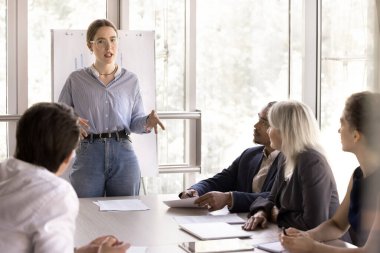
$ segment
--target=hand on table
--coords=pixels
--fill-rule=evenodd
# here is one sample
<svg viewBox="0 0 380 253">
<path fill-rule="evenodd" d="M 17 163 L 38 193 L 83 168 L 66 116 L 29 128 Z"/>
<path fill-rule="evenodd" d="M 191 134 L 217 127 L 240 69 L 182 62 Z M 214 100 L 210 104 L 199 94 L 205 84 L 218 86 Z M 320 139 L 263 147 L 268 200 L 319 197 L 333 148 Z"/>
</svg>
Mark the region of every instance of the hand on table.
<svg viewBox="0 0 380 253">
<path fill-rule="evenodd" d="M 111 235 L 105 235 L 107 236 L 102 236 L 95 239 L 88 244 L 79 248 L 75 249 L 75 253 L 124 253 L 130 246 L 129 244 L 125 243 L 125 244 L 117 239 L 117 238 Z"/>
<path fill-rule="evenodd" d="M 315 245 L 315 241 L 312 239 L 308 233 L 294 228 L 290 228 L 286 229 L 286 235 L 282 232 L 280 236 L 280 241 L 284 248 L 288 251 L 294 253 L 301 253 L 312 252 Z"/>
<path fill-rule="evenodd" d="M 267 228 L 268 224 L 268 221 L 266 215 L 263 211 L 258 211 L 258 212 L 251 216 L 242 227 L 243 229 L 248 231 L 253 230 L 254 230 L 259 226 L 262 228 Z"/>
<path fill-rule="evenodd" d="M 227 205 L 231 206 L 232 202 L 232 197 L 230 192 L 226 192 L 224 193 L 222 192 L 212 191 L 203 195 L 196 200 L 195 200 L 194 204 L 196 204 L 202 207 L 205 206 L 207 207 L 209 211 L 213 211 L 221 209 L 225 206 Z"/>
</svg>

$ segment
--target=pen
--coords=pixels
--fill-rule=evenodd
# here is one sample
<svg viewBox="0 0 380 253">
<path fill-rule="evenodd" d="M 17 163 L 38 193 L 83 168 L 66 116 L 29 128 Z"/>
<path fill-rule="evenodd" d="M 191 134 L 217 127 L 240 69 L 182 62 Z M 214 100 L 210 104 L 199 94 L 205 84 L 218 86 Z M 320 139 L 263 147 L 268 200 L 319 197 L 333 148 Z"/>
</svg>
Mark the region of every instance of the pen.
<svg viewBox="0 0 380 253">
<path fill-rule="evenodd" d="M 285 236 L 289 236 L 288 235 L 286 232 L 286 228 L 284 227 L 282 227 L 282 231 Z"/>
</svg>

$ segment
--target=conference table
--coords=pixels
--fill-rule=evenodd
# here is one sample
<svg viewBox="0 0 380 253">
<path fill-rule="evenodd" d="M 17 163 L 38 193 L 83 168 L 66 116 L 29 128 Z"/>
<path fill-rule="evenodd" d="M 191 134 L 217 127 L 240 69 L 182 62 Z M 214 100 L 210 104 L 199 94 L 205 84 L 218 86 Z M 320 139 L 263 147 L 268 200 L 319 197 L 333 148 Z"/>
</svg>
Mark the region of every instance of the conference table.
<svg viewBox="0 0 380 253">
<path fill-rule="evenodd" d="M 128 242 L 137 247 L 148 247 L 145 252 L 168 253 L 185 252 L 178 245 L 183 242 L 199 241 L 197 238 L 179 228 L 178 224 L 173 217 L 178 216 L 202 216 L 210 214 L 207 209 L 199 208 L 170 208 L 162 201 L 169 200 L 178 199 L 177 195 L 171 194 L 167 195 L 146 195 L 130 197 L 87 198 L 79 198 L 80 205 L 79 214 L 77 218 L 75 238 L 75 245 L 80 246 L 86 244 L 98 236 L 107 235 L 113 235 L 124 242 Z M 112 200 L 115 199 L 140 199 L 150 210 L 128 211 L 99 211 L 99 207 L 92 202 L 102 200 Z M 246 240 L 256 246 L 261 243 L 278 241 L 278 236 L 281 230 L 274 224 L 270 224 L 267 229 L 259 229 L 255 231 L 249 231 L 253 235 Z M 338 240 L 334 240 L 333 244 L 346 247 L 351 245 Z M 247 213 L 240 213 L 237 215 L 246 220 L 247 218 Z M 255 248 L 254 252 L 266 252 L 259 249 Z M 241 226 L 241 224 L 237 224 L 233 226 Z"/>
</svg>

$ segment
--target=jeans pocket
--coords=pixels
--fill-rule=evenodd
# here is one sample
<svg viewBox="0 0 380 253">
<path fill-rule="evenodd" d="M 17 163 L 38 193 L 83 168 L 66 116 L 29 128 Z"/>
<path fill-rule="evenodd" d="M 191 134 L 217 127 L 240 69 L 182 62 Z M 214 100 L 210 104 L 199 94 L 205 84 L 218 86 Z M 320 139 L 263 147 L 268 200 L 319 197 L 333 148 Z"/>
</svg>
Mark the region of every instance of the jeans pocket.
<svg viewBox="0 0 380 253">
<path fill-rule="evenodd" d="M 121 145 L 124 146 L 122 147 L 128 150 L 133 150 L 133 147 L 131 141 L 128 139 L 122 139 L 121 141 Z"/>
<path fill-rule="evenodd" d="M 77 156 L 78 155 L 82 155 L 85 154 L 86 150 L 88 149 L 89 143 L 88 141 L 81 141 L 79 144 L 79 146 L 76 151 Z"/>
</svg>

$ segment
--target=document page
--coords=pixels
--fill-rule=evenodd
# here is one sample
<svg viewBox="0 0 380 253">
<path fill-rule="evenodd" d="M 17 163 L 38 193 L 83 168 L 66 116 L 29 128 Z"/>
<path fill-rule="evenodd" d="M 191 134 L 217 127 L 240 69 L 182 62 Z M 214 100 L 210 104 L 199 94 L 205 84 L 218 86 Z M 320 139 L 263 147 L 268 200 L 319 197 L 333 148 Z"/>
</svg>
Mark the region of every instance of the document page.
<svg viewBox="0 0 380 253">
<path fill-rule="evenodd" d="M 267 243 L 257 245 L 257 248 L 264 250 L 268 252 L 275 253 L 287 253 L 286 249 L 284 248 L 283 247 L 279 241 L 275 242 Z"/>
<path fill-rule="evenodd" d="M 234 214 L 218 215 L 214 215 L 208 214 L 210 215 L 190 216 L 174 216 L 173 218 L 175 219 L 177 223 L 181 224 L 190 223 L 195 223 L 216 222 L 225 222 L 231 224 L 242 224 L 246 221 L 245 220 L 239 216 L 235 213 Z"/>
<path fill-rule="evenodd" d="M 149 206 L 148 208 L 141 200 L 137 199 L 124 199 L 120 200 L 110 200 L 94 201 L 94 204 L 98 205 L 100 209 L 100 211 L 124 211 L 145 210 L 149 210 Z"/>
<path fill-rule="evenodd" d="M 239 227 L 234 226 L 224 222 L 210 222 L 208 223 L 197 223 L 179 224 L 180 228 L 193 235 L 203 240 L 220 239 L 227 238 L 231 238 L 250 237 L 251 234 L 243 230 Z"/>
<path fill-rule="evenodd" d="M 251 251 L 255 248 L 252 245 L 244 240 L 237 238 L 232 239 L 210 240 L 202 241 L 188 242 L 184 242 L 178 245 L 188 253 L 206 253 L 227 252 L 232 252 Z"/>
<path fill-rule="evenodd" d="M 194 201 L 199 198 L 198 197 L 195 197 L 191 198 L 181 199 L 169 200 L 163 201 L 167 206 L 172 207 L 177 207 L 194 208 L 206 208 L 204 207 L 199 207 L 198 205 L 194 204 Z"/>
</svg>

